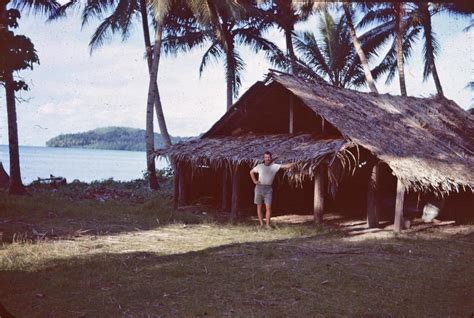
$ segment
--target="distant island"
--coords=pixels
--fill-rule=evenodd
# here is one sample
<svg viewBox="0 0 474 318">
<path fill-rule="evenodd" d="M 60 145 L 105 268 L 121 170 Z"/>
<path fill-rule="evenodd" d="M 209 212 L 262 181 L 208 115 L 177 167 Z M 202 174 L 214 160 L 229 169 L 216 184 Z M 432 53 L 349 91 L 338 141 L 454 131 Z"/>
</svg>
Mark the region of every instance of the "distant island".
<svg viewBox="0 0 474 318">
<path fill-rule="evenodd" d="M 61 134 L 45 142 L 47 147 L 78 148 L 117 150 L 140 151 L 145 151 L 145 131 L 146 130 L 126 127 L 105 127 L 79 133 Z M 163 144 L 162 139 L 160 134 L 154 133 L 155 148 L 162 148 Z M 171 140 L 173 144 L 183 140 L 187 140 L 193 137 L 173 137 L 172 135 Z"/>
</svg>

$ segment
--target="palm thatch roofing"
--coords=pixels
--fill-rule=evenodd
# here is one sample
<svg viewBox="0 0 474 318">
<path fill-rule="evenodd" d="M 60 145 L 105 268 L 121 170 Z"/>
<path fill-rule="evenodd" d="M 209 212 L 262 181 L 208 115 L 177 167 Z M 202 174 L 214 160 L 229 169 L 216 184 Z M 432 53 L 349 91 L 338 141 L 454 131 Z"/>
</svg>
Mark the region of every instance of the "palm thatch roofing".
<svg viewBox="0 0 474 318">
<path fill-rule="evenodd" d="M 474 116 L 461 108 L 453 101 L 443 98 L 419 98 L 367 93 L 346 89 L 342 89 L 319 82 L 309 81 L 292 75 L 270 73 L 265 82 L 258 82 L 250 88 L 213 127 L 199 139 L 174 145 L 169 150 L 158 150 L 157 155 L 168 155 L 173 162 L 204 163 L 217 166 L 225 161 L 237 164 L 244 162 L 253 163 L 260 159 L 263 151 L 268 150 L 278 154 L 279 160 L 299 163 L 299 167 L 308 167 L 312 169 L 324 157 L 347 153 L 348 148 L 352 146 L 362 147 L 390 166 L 394 175 L 408 188 L 445 193 L 465 188 L 474 189 Z M 292 93 L 299 101 L 337 129 L 342 136 L 333 140 L 320 140 L 314 135 L 273 135 L 221 136 L 223 128 L 234 121 L 237 113 L 245 113 L 249 107 L 257 107 L 251 101 L 271 89 L 275 88 Z"/>
</svg>

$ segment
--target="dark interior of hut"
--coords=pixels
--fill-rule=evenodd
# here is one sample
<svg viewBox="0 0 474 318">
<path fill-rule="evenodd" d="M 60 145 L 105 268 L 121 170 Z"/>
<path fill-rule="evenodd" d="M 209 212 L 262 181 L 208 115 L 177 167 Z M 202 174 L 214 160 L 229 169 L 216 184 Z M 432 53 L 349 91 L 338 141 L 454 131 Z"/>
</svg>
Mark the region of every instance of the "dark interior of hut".
<svg viewBox="0 0 474 318">
<path fill-rule="evenodd" d="M 314 111 L 305 106 L 302 101 L 289 92 L 278 83 L 272 83 L 267 90 L 263 90 L 258 98 L 253 99 L 247 103 L 244 99 L 238 109 L 232 117 L 214 133 L 217 135 L 235 135 L 252 133 L 253 134 L 282 134 L 289 133 L 289 107 L 291 101 L 294 105 L 293 120 L 293 133 L 297 134 L 302 133 L 307 133 L 322 134 L 322 118 L 313 112 Z M 329 123 L 324 122 L 324 134 L 327 135 L 340 137 L 341 135 L 337 129 Z"/>
</svg>

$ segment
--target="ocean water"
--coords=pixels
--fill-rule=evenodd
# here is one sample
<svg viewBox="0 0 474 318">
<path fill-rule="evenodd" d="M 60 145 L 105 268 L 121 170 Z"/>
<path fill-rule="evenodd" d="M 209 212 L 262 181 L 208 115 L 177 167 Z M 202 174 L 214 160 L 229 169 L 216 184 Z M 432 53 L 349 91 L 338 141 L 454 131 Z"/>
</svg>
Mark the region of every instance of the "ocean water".
<svg viewBox="0 0 474 318">
<path fill-rule="evenodd" d="M 65 177 L 69 183 L 75 179 L 86 182 L 111 178 L 122 181 L 127 181 L 143 177 L 143 173 L 146 169 L 146 159 L 145 152 L 128 151 L 108 150 L 83 149 L 75 148 L 58 148 L 27 146 L 20 146 L 20 160 L 22 179 L 24 184 L 28 184 L 39 177 L 43 178 L 47 178 L 51 175 Z M 9 174 L 9 158 L 7 145 L 0 145 L 0 159 L 5 169 Z M 160 169 L 169 166 L 165 159 L 156 160 L 156 167 Z"/>
</svg>

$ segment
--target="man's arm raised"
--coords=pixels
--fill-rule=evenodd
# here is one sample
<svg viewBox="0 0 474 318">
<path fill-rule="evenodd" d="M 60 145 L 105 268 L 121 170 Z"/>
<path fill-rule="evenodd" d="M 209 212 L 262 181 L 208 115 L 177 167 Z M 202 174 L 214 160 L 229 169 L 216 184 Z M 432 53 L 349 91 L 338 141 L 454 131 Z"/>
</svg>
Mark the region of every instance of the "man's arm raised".
<svg viewBox="0 0 474 318">
<path fill-rule="evenodd" d="M 285 164 L 281 164 L 280 168 L 283 169 L 288 169 L 295 165 L 297 163 L 287 163 Z"/>
</svg>

